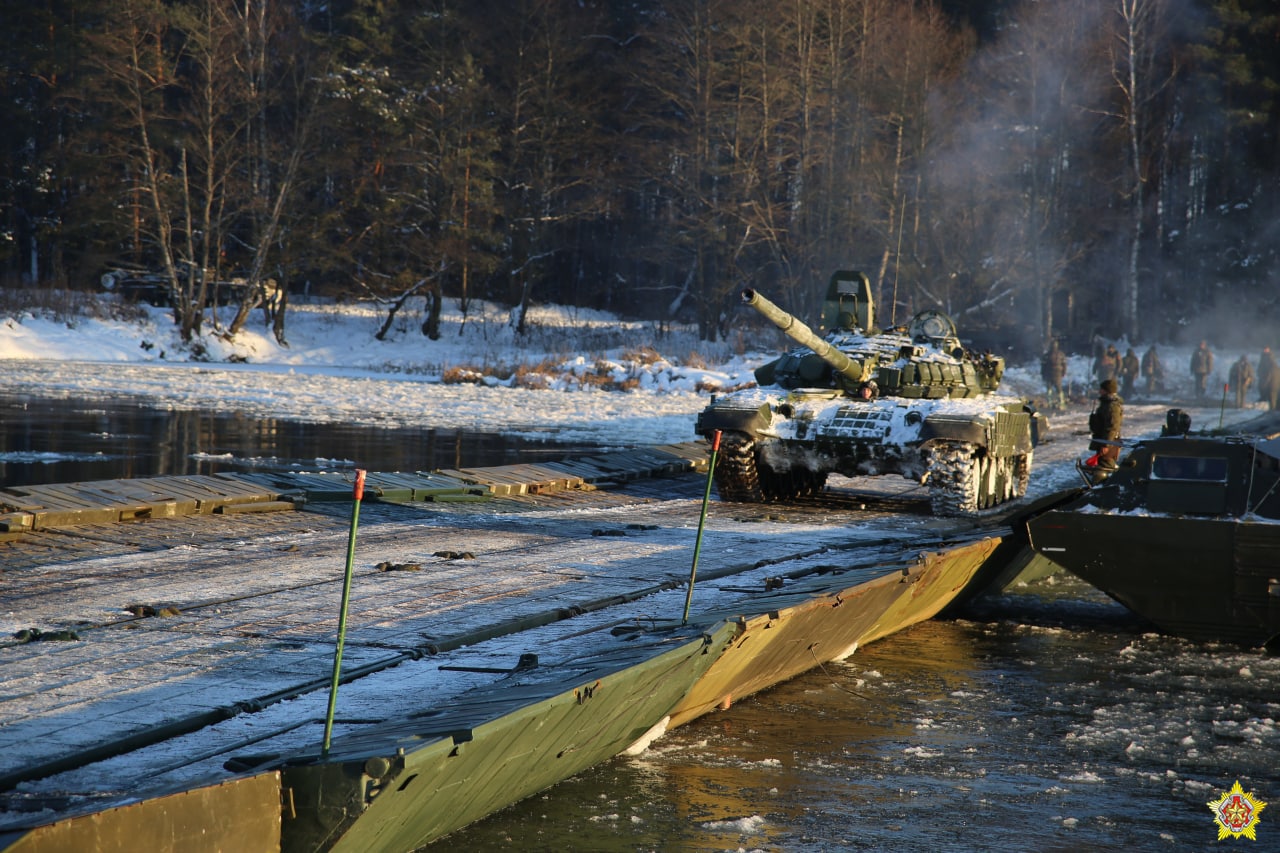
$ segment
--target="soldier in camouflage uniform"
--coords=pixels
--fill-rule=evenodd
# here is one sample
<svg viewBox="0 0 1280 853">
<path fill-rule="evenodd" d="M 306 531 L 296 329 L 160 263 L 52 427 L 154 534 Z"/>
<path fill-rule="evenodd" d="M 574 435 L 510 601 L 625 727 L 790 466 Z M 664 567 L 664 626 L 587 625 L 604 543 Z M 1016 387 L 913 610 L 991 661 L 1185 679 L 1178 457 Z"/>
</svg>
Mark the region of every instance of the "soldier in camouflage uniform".
<svg viewBox="0 0 1280 853">
<path fill-rule="evenodd" d="M 1148 396 L 1153 395 L 1156 389 L 1163 386 L 1164 368 L 1154 344 L 1143 354 L 1141 365 L 1141 371 L 1146 381 L 1146 392 Z"/>
<path fill-rule="evenodd" d="M 1235 408 L 1245 408 L 1247 404 L 1247 391 L 1254 381 L 1254 371 L 1246 356 L 1242 354 L 1238 360 L 1232 365 L 1229 371 L 1229 384 L 1234 394 Z"/>
<path fill-rule="evenodd" d="M 1095 440 L 1090 443 L 1090 449 L 1096 452 L 1097 466 L 1101 468 L 1116 468 L 1121 447 L 1115 443 L 1120 439 L 1123 422 L 1123 401 L 1117 394 L 1117 382 L 1113 379 L 1105 379 L 1099 384 L 1100 392 L 1097 405 L 1089 417 L 1090 436 Z"/>
<path fill-rule="evenodd" d="M 1206 384 L 1208 376 L 1213 371 L 1213 353 L 1207 348 L 1207 342 L 1202 340 L 1198 348 L 1191 357 L 1190 368 L 1195 384 L 1195 395 L 1197 400 L 1203 399 L 1206 393 Z"/>
<path fill-rule="evenodd" d="M 1056 338 L 1051 341 L 1049 350 L 1042 356 L 1041 371 L 1042 379 L 1046 385 L 1051 406 L 1056 409 L 1065 409 L 1066 399 L 1063 384 L 1067 369 L 1067 357 L 1065 353 L 1060 347 Z"/>
<path fill-rule="evenodd" d="M 1133 348 L 1130 346 L 1121 360 L 1119 373 L 1122 381 L 1122 387 L 1121 392 L 1123 397 L 1129 397 L 1133 396 L 1135 388 L 1134 384 L 1140 372 L 1140 361 Z"/>
<path fill-rule="evenodd" d="M 1119 373 L 1121 359 L 1118 351 L 1114 345 L 1108 345 L 1103 351 L 1099 352 L 1095 359 L 1092 369 L 1096 379 L 1101 382 L 1110 379 L 1115 380 Z"/>
</svg>

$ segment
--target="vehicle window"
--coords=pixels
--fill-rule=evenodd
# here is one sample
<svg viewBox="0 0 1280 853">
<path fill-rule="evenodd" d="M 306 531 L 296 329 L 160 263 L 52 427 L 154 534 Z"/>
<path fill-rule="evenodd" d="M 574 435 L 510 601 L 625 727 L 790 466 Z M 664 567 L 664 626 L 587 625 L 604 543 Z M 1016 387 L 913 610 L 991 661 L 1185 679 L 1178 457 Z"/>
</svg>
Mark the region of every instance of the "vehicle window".
<svg viewBox="0 0 1280 853">
<path fill-rule="evenodd" d="M 1163 480 L 1183 480 L 1217 482 L 1225 482 L 1227 478 L 1228 459 L 1220 457 L 1201 457 L 1157 456 L 1152 460 L 1152 478 Z"/>
</svg>

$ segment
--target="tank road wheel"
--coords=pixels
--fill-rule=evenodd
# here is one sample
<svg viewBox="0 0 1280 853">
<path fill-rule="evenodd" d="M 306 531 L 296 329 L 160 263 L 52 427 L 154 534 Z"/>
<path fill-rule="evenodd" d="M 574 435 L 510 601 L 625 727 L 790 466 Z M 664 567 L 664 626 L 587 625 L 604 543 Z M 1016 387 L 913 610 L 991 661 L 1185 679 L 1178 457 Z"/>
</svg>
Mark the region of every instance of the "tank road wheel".
<svg viewBox="0 0 1280 853">
<path fill-rule="evenodd" d="M 820 494 L 824 489 L 829 472 L 821 471 L 814 471 L 806 468 L 793 469 L 792 475 L 795 480 L 798 496 L 805 497 Z"/>
<path fill-rule="evenodd" d="M 757 463 L 754 440 L 744 433 L 728 433 L 722 436 L 721 448 L 714 474 L 714 479 L 720 499 L 727 502 L 739 502 L 760 503 L 766 500 Z"/>
<path fill-rule="evenodd" d="M 826 472 L 817 472 L 801 467 L 794 467 L 788 470 L 776 472 L 761 463 L 760 468 L 762 489 L 767 499 L 783 501 L 810 496 L 821 492 L 827 477 Z"/>
<path fill-rule="evenodd" d="M 975 445 L 961 442 L 945 442 L 934 446 L 930 452 L 928 483 L 932 514 L 939 516 L 962 516 L 975 514 L 979 508 L 979 490 L 982 460 Z"/>
<path fill-rule="evenodd" d="M 761 461 L 757 461 L 758 475 L 761 490 L 766 501 L 786 501 L 808 496 L 820 491 L 825 484 L 826 474 L 811 471 L 806 468 L 795 467 L 788 470 L 776 471 Z"/>
</svg>

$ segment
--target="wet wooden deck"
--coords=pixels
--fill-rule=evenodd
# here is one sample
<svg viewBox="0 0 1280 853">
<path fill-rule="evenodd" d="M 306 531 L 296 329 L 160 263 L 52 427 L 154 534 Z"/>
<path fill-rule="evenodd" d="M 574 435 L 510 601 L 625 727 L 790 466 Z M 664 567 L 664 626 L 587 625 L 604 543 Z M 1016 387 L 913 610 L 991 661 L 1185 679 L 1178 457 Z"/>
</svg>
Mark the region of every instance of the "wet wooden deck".
<svg viewBox="0 0 1280 853">
<path fill-rule="evenodd" d="M 0 489 L 0 533 L 12 534 L 27 531 L 123 521 L 290 509 L 304 502 L 351 499 L 355 472 L 342 472 L 225 474 L 168 476 L 129 480 L 108 480 Z M 421 472 L 372 472 L 366 480 L 365 499 L 405 501 L 463 501 L 596 487 L 647 478 L 706 471 L 709 456 L 704 442 L 690 442 L 554 462 Z"/>
</svg>

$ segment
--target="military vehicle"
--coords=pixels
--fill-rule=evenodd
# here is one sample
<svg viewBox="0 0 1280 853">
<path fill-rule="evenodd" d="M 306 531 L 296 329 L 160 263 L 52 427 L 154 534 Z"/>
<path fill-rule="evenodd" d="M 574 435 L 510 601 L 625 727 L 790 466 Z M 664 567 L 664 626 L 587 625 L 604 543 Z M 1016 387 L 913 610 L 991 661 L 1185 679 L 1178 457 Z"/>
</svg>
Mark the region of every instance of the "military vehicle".
<svg viewBox="0 0 1280 853">
<path fill-rule="evenodd" d="M 1169 410 L 1168 425 L 1160 437 L 1137 442 L 1105 479 L 1085 477 L 1086 488 L 1065 494 L 1059 505 L 1027 521 L 1031 549 L 1091 584 L 1167 633 L 1202 641 L 1227 641 L 1251 646 L 1275 645 L 1280 635 L 1280 525 L 1280 413 L 1271 413 L 1238 428 L 1246 431 L 1231 436 L 1190 433 L 1189 420 L 1181 410 Z"/>
<path fill-rule="evenodd" d="M 895 473 L 928 486 L 932 512 L 937 515 L 969 515 L 1025 494 L 1035 445 L 1048 428 L 1046 420 L 1021 399 L 995 395 L 1005 369 L 1002 357 L 971 354 L 960 344 L 952 318 L 937 310 L 920 311 L 906 326 L 883 331 L 876 330 L 870 283 L 865 273 L 840 270 L 831 276 L 822 312 L 824 338 L 753 290 L 744 290 L 741 297 L 799 345 L 755 371 L 758 386 L 715 397 L 698 417 L 695 432 L 709 439 L 720 431 L 723 445 L 715 473 L 718 495 L 724 501 L 759 502 L 790 499 L 821 492 L 831 472 L 854 476 Z"/>
</svg>

